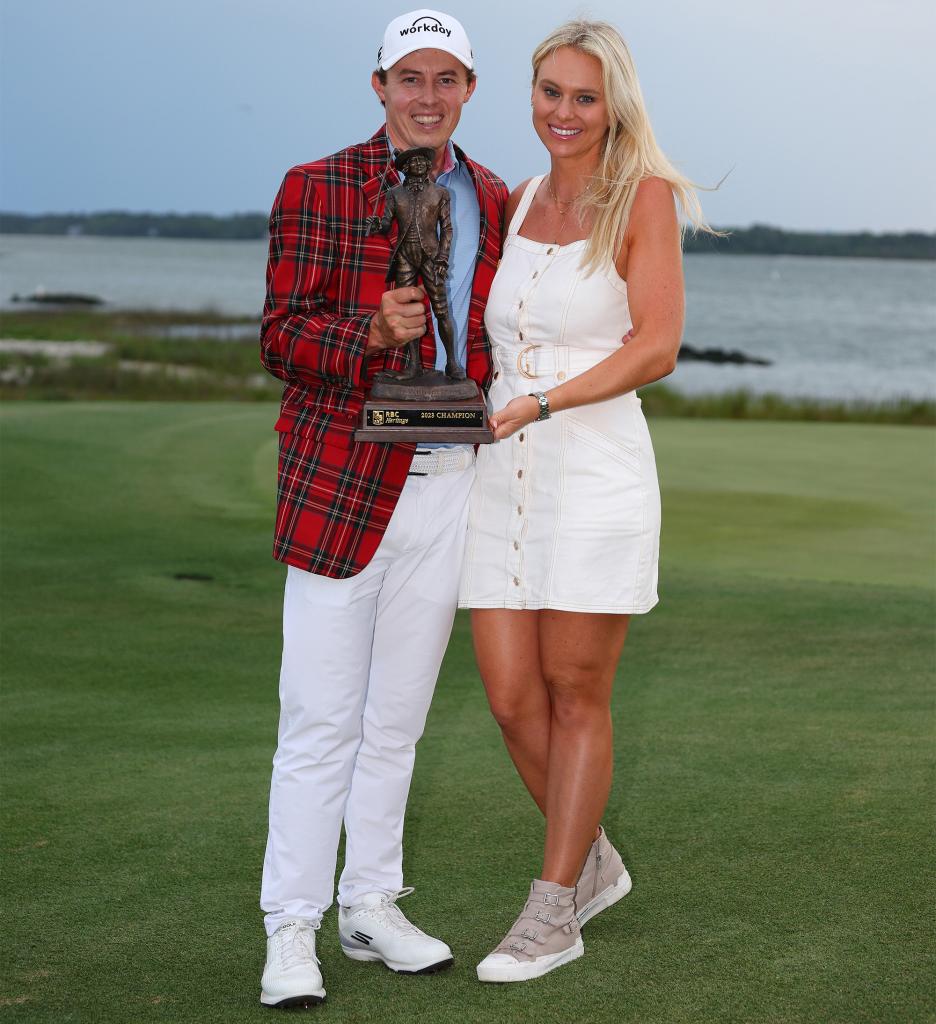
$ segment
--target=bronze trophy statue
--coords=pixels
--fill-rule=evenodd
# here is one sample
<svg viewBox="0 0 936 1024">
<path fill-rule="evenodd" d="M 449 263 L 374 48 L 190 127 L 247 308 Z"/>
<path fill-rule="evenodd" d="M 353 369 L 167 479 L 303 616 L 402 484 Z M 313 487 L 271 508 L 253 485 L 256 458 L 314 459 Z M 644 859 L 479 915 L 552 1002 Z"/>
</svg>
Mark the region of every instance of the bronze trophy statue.
<svg viewBox="0 0 936 1024">
<path fill-rule="evenodd" d="M 362 413 L 362 422 L 355 434 L 356 439 L 374 441 L 454 441 L 489 442 L 494 438 L 487 424 L 486 406 L 475 381 L 468 378 L 456 355 L 454 325 L 445 287 L 452 236 L 449 191 L 428 178 L 435 151 L 421 146 L 398 154 L 394 165 L 404 176 L 404 183 L 389 190 L 383 216 L 368 218 L 368 234 L 389 234 L 394 223 L 399 227 L 386 278 L 397 287 L 413 286 L 421 282 L 429 298 L 447 358 L 444 372 L 422 365 L 419 338 L 406 344 L 406 364 L 402 371 L 386 371 L 377 375 Z"/>
</svg>

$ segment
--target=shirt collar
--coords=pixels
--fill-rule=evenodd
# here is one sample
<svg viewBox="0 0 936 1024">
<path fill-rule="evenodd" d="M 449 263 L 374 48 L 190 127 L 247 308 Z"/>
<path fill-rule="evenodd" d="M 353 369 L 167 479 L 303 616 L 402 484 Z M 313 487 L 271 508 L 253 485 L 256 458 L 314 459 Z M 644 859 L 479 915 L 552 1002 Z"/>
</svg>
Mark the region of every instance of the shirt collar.
<svg viewBox="0 0 936 1024">
<path fill-rule="evenodd" d="M 444 162 L 442 170 L 439 175 L 446 174 L 457 169 L 458 162 L 452 141 L 449 139 L 446 145 Z"/>
</svg>

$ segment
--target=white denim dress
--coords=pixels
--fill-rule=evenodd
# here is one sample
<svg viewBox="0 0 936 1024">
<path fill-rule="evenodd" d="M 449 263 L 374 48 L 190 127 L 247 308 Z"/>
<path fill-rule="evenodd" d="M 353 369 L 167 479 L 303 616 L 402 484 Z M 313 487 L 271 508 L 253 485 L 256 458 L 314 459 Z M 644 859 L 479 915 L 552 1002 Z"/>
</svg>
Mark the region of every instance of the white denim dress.
<svg viewBox="0 0 936 1024">
<path fill-rule="evenodd" d="M 660 498 L 653 449 L 639 398 L 632 392 L 614 399 L 557 413 L 548 420 L 533 423 L 504 441 L 480 446 L 469 506 L 468 536 L 458 604 L 468 608 L 553 609 L 588 612 L 645 613 L 657 603 Z M 492 343 L 495 374 L 489 397 L 492 411 L 502 409 L 512 397 L 550 389 L 596 365 L 619 348 L 631 325 L 626 286 L 612 265 L 586 276 L 581 265 L 585 240 L 561 246 L 529 240 L 517 234 L 543 176 L 532 179 L 508 228 L 504 252 L 487 304 L 484 323 Z"/>
</svg>

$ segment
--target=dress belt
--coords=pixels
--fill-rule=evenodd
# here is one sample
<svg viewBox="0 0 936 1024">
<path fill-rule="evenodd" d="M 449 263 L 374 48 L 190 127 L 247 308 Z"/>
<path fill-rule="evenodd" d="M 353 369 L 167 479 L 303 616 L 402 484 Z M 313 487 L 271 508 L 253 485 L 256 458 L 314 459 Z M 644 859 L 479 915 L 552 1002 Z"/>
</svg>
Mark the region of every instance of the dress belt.
<svg viewBox="0 0 936 1024">
<path fill-rule="evenodd" d="M 506 375 L 516 376 L 529 380 L 548 377 L 560 380 L 575 376 L 593 367 L 619 348 L 600 350 L 577 348 L 570 346 L 529 344 L 519 351 L 513 356 L 498 354 L 499 369 Z"/>
<path fill-rule="evenodd" d="M 408 475 L 433 475 L 464 470 L 470 467 L 475 462 L 475 453 L 473 447 L 459 447 L 428 450 L 417 449 L 411 463 Z"/>
</svg>

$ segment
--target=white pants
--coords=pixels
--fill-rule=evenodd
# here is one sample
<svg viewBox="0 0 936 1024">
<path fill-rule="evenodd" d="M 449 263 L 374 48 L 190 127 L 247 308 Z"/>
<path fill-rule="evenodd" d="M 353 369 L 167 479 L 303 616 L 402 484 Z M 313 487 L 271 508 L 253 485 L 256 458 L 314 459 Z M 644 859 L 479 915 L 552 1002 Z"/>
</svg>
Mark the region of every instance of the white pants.
<svg viewBox="0 0 936 1024">
<path fill-rule="evenodd" d="M 454 618 L 466 528 L 467 498 L 475 471 L 473 467 L 443 474 L 409 477 L 373 560 L 356 576 L 340 581 L 289 567 L 285 587 L 279 730 L 271 784 L 268 836 L 260 897 L 268 936 L 289 916 L 318 921 L 332 902 L 338 843 L 343 819 L 346 836 L 345 863 L 337 891 L 340 903 L 348 907 L 369 891 L 397 892 L 403 885 L 402 830 L 417 741 L 422 731 Z"/>
</svg>

